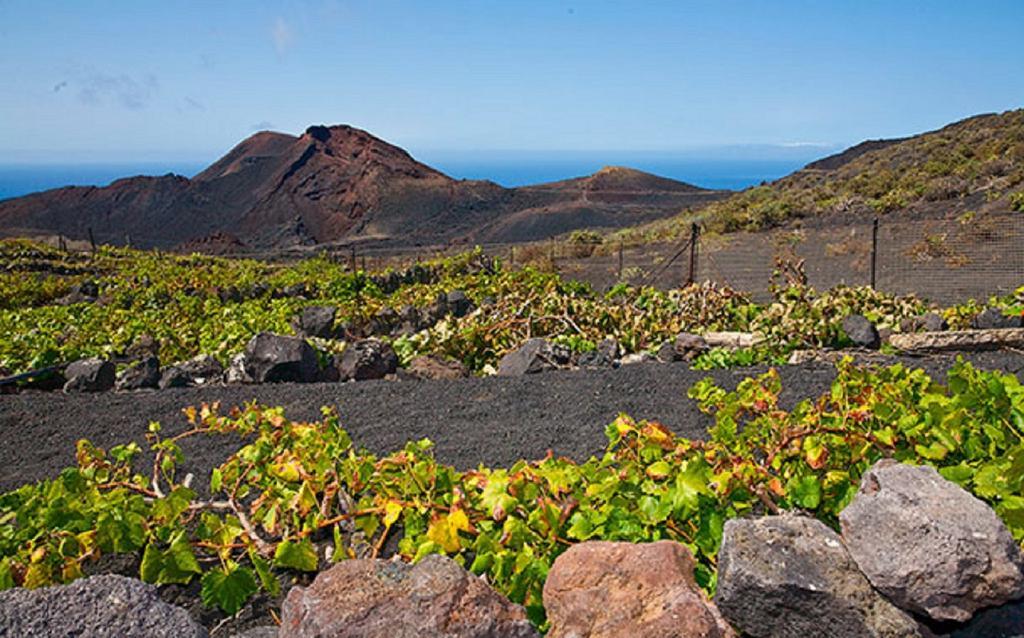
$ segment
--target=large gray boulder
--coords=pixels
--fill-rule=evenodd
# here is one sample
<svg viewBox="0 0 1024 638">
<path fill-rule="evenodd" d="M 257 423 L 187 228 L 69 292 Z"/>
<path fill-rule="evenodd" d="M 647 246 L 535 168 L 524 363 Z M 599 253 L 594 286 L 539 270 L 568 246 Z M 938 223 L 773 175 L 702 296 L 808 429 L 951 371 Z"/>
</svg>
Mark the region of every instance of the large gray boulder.
<svg viewBox="0 0 1024 638">
<path fill-rule="evenodd" d="M 880 347 L 880 335 L 874 324 L 862 315 L 853 314 L 847 316 L 843 319 L 841 324 L 843 331 L 855 346 L 863 348 L 876 349 Z"/>
<path fill-rule="evenodd" d="M 112 362 L 97 358 L 89 358 L 76 361 L 67 366 L 64 373 L 66 382 L 63 388 L 64 392 L 99 392 L 112 389 L 115 385 L 116 367 Z"/>
<path fill-rule="evenodd" d="M 533 374 L 557 368 L 563 358 L 562 354 L 550 343 L 545 338 L 531 338 L 517 349 L 503 356 L 498 365 L 497 374 L 501 376 L 521 376 L 525 374 Z"/>
<path fill-rule="evenodd" d="M 906 333 L 923 332 L 937 332 L 946 330 L 948 325 L 944 318 L 935 312 L 929 312 L 919 316 L 903 318 L 900 323 L 900 331 Z"/>
<path fill-rule="evenodd" d="M 161 378 L 159 358 L 153 356 L 147 356 L 125 369 L 117 378 L 115 389 L 125 391 L 157 387 Z"/>
<path fill-rule="evenodd" d="M 335 306 L 307 306 L 290 322 L 298 337 L 315 337 L 329 339 L 335 337 L 334 326 L 337 310 Z"/>
<path fill-rule="evenodd" d="M 990 307 L 981 312 L 972 319 L 971 328 L 982 330 L 993 329 L 1020 328 L 1024 323 L 1024 319 L 1020 316 L 1008 316 L 1003 313 L 1001 309 Z"/>
<path fill-rule="evenodd" d="M 78 636 L 96 638 L 206 638 L 208 632 L 195 622 L 185 610 L 166 603 L 161 600 L 155 587 L 135 579 L 114 575 L 99 575 L 81 579 L 67 585 L 59 585 L 32 590 L 17 588 L 0 592 L 0 636 L 41 638 Z"/>
<path fill-rule="evenodd" d="M 556 559 L 549 572 L 543 588 L 543 600 L 551 626 L 547 638 L 573 638 L 585 636 L 592 638 L 733 638 L 735 634 L 694 581 L 694 559 L 687 548 L 673 540 L 639 544 L 622 542 L 589 541 L 573 545 Z"/>
<path fill-rule="evenodd" d="M 446 296 L 446 304 L 450 313 L 457 318 L 463 317 L 471 312 L 473 307 L 472 303 L 464 292 L 459 290 L 450 291 Z"/>
<path fill-rule="evenodd" d="M 916 622 L 877 593 L 852 560 L 838 534 L 816 519 L 793 514 L 730 520 L 725 525 L 718 561 L 718 585 L 715 601 L 722 614 L 735 627 L 753 638 L 803 638 L 826 635 L 832 638 L 888 638 L 921 636 Z"/>
<path fill-rule="evenodd" d="M 309 587 L 293 587 L 283 603 L 279 637 L 284 638 L 531 638 L 540 636 L 526 618 L 525 610 L 494 591 L 480 578 L 469 573 L 446 556 L 429 555 L 414 566 L 403 562 L 365 559 L 344 560 L 318 575 Z"/>
<path fill-rule="evenodd" d="M 180 387 L 208 385 L 218 383 L 223 380 L 224 368 L 217 359 L 209 355 L 200 354 L 190 359 L 165 368 L 161 374 L 159 384 L 160 389 Z"/>
<path fill-rule="evenodd" d="M 206 385 L 220 382 L 223 377 L 224 369 L 221 363 L 214 356 L 202 354 L 194 357 L 183 363 L 178 364 L 178 367 L 191 377 L 192 381 L 195 385 Z"/>
<path fill-rule="evenodd" d="M 284 336 L 266 332 L 262 332 L 253 337 L 248 343 L 244 352 L 244 361 L 245 371 L 255 383 L 293 382 L 308 383 L 317 381 L 319 377 L 319 365 L 316 351 L 304 340 L 296 337 Z"/>
<path fill-rule="evenodd" d="M 839 515 L 843 537 L 854 560 L 875 587 L 900 607 L 942 621 L 966 622 L 977 609 L 998 605 L 1024 596 L 1024 567 L 1020 549 L 1003 523 L 987 505 L 957 485 L 945 479 L 932 467 L 904 465 L 891 460 L 881 460 L 863 476 L 858 494 Z"/>
<path fill-rule="evenodd" d="M 398 364 L 397 354 L 389 344 L 374 338 L 369 338 L 349 344 L 343 352 L 337 366 L 341 381 L 354 380 L 358 381 L 380 379 L 396 372 Z"/>
</svg>

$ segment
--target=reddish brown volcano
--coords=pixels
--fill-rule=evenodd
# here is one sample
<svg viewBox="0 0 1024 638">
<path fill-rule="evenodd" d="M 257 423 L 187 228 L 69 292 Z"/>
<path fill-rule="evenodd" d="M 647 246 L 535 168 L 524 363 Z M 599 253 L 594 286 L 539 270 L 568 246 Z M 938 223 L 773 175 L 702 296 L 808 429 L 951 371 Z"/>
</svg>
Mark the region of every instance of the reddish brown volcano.
<svg viewBox="0 0 1024 638">
<path fill-rule="evenodd" d="M 344 241 L 377 240 L 400 244 L 441 242 L 451 240 L 525 241 L 585 227 L 618 227 L 666 216 L 723 195 L 630 169 L 610 168 L 585 178 L 515 189 L 505 189 L 491 182 L 455 180 L 413 159 L 407 152 L 351 126 L 313 126 L 299 137 L 273 132 L 256 133 L 191 180 L 178 176 L 127 178 L 105 187 L 67 187 L 0 202 L 0 233 L 7 235 L 61 234 L 73 238 L 86 238 L 91 227 L 98 242 L 121 244 L 130 238 L 134 245 L 147 247 L 202 246 L 204 237 L 230 235 L 253 247 L 276 247 Z"/>
</svg>

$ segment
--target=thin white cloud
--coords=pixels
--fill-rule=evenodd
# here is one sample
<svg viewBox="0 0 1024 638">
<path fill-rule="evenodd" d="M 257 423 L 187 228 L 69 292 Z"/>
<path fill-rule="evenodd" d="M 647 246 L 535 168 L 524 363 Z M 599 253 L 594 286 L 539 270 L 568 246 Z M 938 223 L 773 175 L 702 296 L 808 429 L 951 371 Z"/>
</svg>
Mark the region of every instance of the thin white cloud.
<svg viewBox="0 0 1024 638">
<path fill-rule="evenodd" d="M 73 82 L 78 86 L 78 99 L 85 104 L 99 104 L 109 101 L 113 101 L 130 110 L 140 110 L 147 107 L 158 91 L 158 83 L 156 77 L 150 74 L 138 79 L 125 74 L 117 75 L 96 72 L 84 75 Z"/>
<path fill-rule="evenodd" d="M 278 55 L 284 55 L 292 45 L 294 40 L 294 32 L 290 25 L 282 18 L 278 16 L 273 25 L 271 31 L 271 38 L 275 49 Z"/>
</svg>

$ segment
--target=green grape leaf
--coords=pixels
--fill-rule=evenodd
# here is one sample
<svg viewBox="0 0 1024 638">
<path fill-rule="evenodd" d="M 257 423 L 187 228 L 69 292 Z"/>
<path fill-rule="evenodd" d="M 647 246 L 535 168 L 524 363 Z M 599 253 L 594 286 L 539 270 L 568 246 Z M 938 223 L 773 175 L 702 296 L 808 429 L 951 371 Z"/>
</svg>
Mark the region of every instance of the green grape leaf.
<svg viewBox="0 0 1024 638">
<path fill-rule="evenodd" d="M 286 540 L 278 544 L 274 556 L 274 566 L 288 568 L 309 572 L 316 571 L 318 566 L 318 557 L 312 544 L 307 538 L 298 541 Z"/>
<path fill-rule="evenodd" d="M 203 604 L 209 607 L 217 607 L 230 616 L 235 615 L 250 597 L 258 591 L 258 585 L 251 569 L 230 562 L 224 569 L 218 568 L 206 573 L 202 578 L 201 597 Z"/>
</svg>

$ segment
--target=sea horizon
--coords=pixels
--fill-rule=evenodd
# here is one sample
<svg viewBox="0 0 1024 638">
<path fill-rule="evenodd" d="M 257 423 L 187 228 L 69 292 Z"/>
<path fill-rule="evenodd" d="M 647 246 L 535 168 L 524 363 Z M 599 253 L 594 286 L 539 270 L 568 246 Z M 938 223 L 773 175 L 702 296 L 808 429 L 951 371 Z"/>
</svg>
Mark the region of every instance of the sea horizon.
<svg viewBox="0 0 1024 638">
<path fill-rule="evenodd" d="M 817 153 L 780 158 L 700 157 L 690 153 L 681 154 L 632 152 L 610 153 L 528 153 L 524 152 L 487 154 L 478 152 L 462 153 L 447 151 L 416 153 L 416 158 L 456 179 L 490 180 L 508 188 L 590 175 L 606 165 L 625 166 L 709 189 L 740 190 L 785 176 L 825 153 L 818 149 Z M 105 186 L 119 179 L 137 176 L 157 176 L 172 173 L 191 178 L 212 163 L 211 159 L 200 161 L 169 160 L 165 161 L 41 162 L 0 162 L 0 201 L 65 186 Z"/>
</svg>

